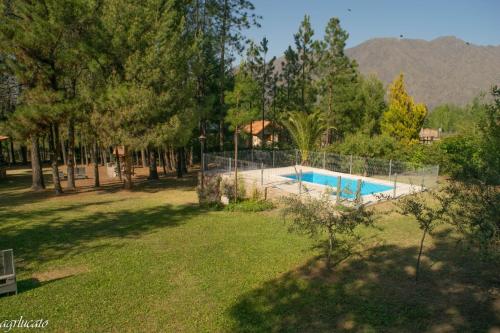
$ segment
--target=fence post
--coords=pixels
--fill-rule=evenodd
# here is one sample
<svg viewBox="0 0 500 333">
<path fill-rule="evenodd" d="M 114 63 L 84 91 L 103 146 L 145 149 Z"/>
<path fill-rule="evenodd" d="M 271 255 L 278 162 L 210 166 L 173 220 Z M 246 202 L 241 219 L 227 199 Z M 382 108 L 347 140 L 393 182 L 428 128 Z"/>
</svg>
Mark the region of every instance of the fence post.
<svg viewBox="0 0 500 333">
<path fill-rule="evenodd" d="M 302 191 L 302 169 L 300 169 L 299 176 L 299 196 L 301 195 Z"/>
<path fill-rule="evenodd" d="M 390 159 L 389 164 L 389 180 L 391 179 L 392 167 L 392 159 Z"/>
<path fill-rule="evenodd" d="M 273 149 L 272 154 L 272 166 L 274 169 L 275 165 L 275 152 Z"/>
<path fill-rule="evenodd" d="M 263 185 L 264 180 L 263 182 L 264 175 L 264 165 L 265 164 L 261 163 L 261 186 L 263 186 Z"/>
<path fill-rule="evenodd" d="M 340 200 L 341 192 L 342 191 L 341 188 L 341 176 L 338 176 L 337 179 L 336 197 L 336 199 L 337 204 Z"/>
<path fill-rule="evenodd" d="M 421 188 L 421 190 L 424 190 L 425 176 L 425 168 L 422 172 Z"/>
<path fill-rule="evenodd" d="M 350 174 L 352 174 L 352 167 L 353 157 L 351 153 L 350 158 L 349 173 Z"/>
<path fill-rule="evenodd" d="M 326 169 L 326 152 L 324 152 L 323 161 L 323 169 Z"/>
<path fill-rule="evenodd" d="M 229 157 L 228 160 L 229 164 L 228 162 L 229 166 L 229 173 L 230 173 L 232 168 L 232 164 L 231 157 Z"/>
<path fill-rule="evenodd" d="M 357 181 L 357 186 L 355 195 L 355 199 L 356 203 L 360 203 L 361 197 L 361 191 L 362 181 L 363 180 L 359 179 Z"/>
<path fill-rule="evenodd" d="M 396 194 L 397 180 L 397 173 L 395 173 L 394 176 L 394 180 L 393 187 L 394 185 L 393 194 L 393 198 L 396 198 Z"/>
</svg>

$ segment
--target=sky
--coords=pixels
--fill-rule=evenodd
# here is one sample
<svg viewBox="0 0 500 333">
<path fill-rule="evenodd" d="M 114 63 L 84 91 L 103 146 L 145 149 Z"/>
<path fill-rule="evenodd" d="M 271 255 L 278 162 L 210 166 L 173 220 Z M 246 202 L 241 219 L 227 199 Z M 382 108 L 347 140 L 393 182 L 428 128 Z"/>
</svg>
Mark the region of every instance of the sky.
<svg viewBox="0 0 500 333">
<path fill-rule="evenodd" d="M 253 0 L 257 14 L 262 16 L 260 28 L 255 27 L 246 32 L 247 36 L 256 41 L 260 41 L 265 35 L 269 40 L 269 56 L 281 56 L 288 45 L 293 45 L 293 35 L 297 30 L 305 14 L 310 15 L 316 38 L 320 38 L 330 17 L 339 17 L 342 26 L 351 36 L 347 42 L 347 47 L 355 46 L 369 39 L 377 37 L 394 37 L 399 38 L 401 34 L 405 38 L 431 40 L 443 36 L 455 36 L 472 44 L 485 45 L 500 45 L 500 0 L 362 0 Z"/>
</svg>

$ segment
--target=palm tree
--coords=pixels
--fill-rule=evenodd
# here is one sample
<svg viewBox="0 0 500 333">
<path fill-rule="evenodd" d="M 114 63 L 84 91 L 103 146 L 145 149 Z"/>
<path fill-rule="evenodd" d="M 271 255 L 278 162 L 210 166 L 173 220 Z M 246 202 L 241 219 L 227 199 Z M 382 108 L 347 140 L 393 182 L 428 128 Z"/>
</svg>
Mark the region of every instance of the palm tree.
<svg viewBox="0 0 500 333">
<path fill-rule="evenodd" d="M 285 127 L 287 128 L 291 135 L 293 140 L 300 152 L 302 160 L 302 164 L 307 164 L 309 160 L 309 153 L 315 149 L 321 137 L 328 127 L 327 127 L 326 123 L 318 112 L 309 114 L 302 112 L 291 112 L 288 119 L 283 122 Z"/>
</svg>

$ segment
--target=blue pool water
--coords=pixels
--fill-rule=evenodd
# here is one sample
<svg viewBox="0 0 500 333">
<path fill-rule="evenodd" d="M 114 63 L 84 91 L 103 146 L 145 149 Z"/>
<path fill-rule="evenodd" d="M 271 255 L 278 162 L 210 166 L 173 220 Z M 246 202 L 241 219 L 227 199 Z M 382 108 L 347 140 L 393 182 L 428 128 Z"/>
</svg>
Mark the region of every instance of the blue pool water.
<svg viewBox="0 0 500 333">
<path fill-rule="evenodd" d="M 337 176 L 327 175 L 319 173 L 311 172 L 306 172 L 302 174 L 302 181 L 317 184 L 335 187 L 337 187 Z M 357 179 L 354 179 L 342 177 L 341 180 L 341 195 L 342 197 L 351 199 L 355 197 L 355 193 L 357 188 Z M 393 189 L 393 186 L 382 185 L 365 181 L 362 181 L 361 188 L 361 196 L 365 195 L 378 193 L 389 190 Z M 291 174 L 287 175 L 283 175 L 283 177 L 296 180 L 297 178 L 297 174 Z"/>
</svg>

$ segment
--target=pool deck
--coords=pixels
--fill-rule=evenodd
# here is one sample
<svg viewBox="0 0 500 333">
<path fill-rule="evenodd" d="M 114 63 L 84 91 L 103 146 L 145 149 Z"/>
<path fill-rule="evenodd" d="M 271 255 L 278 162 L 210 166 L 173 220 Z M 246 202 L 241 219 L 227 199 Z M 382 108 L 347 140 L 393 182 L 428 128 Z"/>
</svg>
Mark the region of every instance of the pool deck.
<svg viewBox="0 0 500 333">
<path fill-rule="evenodd" d="M 389 190 L 374 194 L 362 195 L 362 202 L 366 204 L 372 204 L 383 200 L 388 197 L 397 197 L 425 190 L 422 186 L 396 182 L 396 191 L 394 191 L 394 181 L 383 180 L 371 177 L 366 177 L 337 172 L 305 166 L 297 165 L 288 167 L 276 168 L 270 168 L 259 170 L 238 171 L 238 176 L 244 180 L 248 187 L 253 185 L 270 188 L 279 192 L 283 192 L 283 196 L 289 193 L 298 194 L 303 194 L 308 193 L 312 196 L 320 196 L 328 188 L 332 189 L 336 192 L 336 188 L 304 181 L 302 183 L 302 188 L 299 190 L 299 185 L 296 180 L 284 177 L 284 175 L 311 172 L 337 177 L 348 178 L 356 180 L 360 179 L 363 181 L 393 187 Z M 229 173 L 225 173 L 224 176 L 229 176 Z"/>
</svg>

